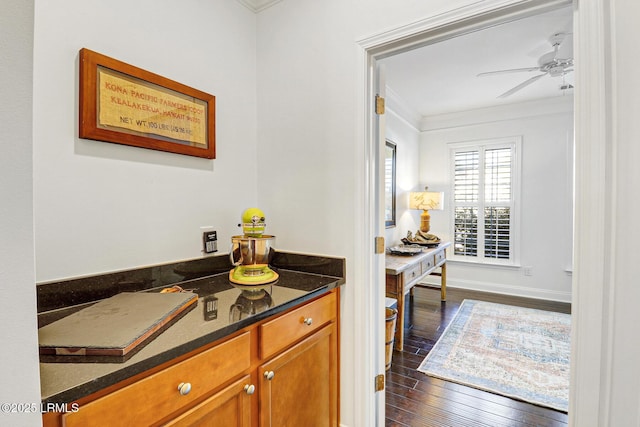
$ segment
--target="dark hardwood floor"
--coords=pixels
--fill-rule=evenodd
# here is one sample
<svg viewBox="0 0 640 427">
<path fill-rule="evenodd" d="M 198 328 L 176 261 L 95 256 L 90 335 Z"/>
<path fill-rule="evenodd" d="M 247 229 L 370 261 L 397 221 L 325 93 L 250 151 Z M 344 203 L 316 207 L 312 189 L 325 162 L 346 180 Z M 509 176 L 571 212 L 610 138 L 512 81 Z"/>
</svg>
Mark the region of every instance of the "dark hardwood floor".
<svg viewBox="0 0 640 427">
<path fill-rule="evenodd" d="M 430 377 L 416 370 L 453 317 L 464 299 L 473 299 L 567 313 L 571 312 L 569 304 L 538 300 L 451 288 L 447 289 L 447 302 L 440 302 L 440 289 L 414 287 L 414 297 L 408 300 L 404 348 L 403 352 L 393 351 L 392 365 L 386 376 L 386 426 L 434 427 L 445 426 L 455 427 L 478 426 L 503 427 L 518 426 L 568 426 L 567 414 L 454 383 Z"/>
</svg>

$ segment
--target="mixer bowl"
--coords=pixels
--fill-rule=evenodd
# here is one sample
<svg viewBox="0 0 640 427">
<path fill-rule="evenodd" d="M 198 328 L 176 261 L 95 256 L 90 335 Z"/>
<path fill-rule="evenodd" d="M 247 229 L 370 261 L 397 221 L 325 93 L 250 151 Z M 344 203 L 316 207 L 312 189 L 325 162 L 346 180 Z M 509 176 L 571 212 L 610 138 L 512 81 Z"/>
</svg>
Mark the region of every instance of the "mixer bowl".
<svg viewBox="0 0 640 427">
<path fill-rule="evenodd" d="M 251 268 L 260 269 L 268 265 L 273 257 L 274 249 L 275 236 L 269 235 L 264 235 L 260 237 L 234 236 L 231 239 L 232 243 L 230 251 L 230 261 L 235 266 L 245 266 L 245 268 L 251 270 Z"/>
</svg>

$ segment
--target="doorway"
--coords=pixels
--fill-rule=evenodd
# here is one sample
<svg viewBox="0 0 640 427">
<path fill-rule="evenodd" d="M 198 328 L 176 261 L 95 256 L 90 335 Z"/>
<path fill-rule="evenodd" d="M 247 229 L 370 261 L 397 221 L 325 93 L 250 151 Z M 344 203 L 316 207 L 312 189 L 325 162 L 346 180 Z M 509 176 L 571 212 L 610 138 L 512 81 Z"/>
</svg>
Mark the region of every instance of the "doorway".
<svg viewBox="0 0 640 427">
<path fill-rule="evenodd" d="M 424 23 L 423 27 L 419 29 L 415 26 L 404 33 L 387 34 L 369 39 L 362 44 L 369 56 L 369 63 L 370 69 L 375 69 L 376 61 L 429 43 L 433 43 L 463 34 L 478 30 L 486 26 L 490 26 L 571 4 L 568 0 L 567 1 L 523 2 L 519 5 L 491 10 L 484 9 L 471 17 L 465 17 L 455 20 L 451 16 L 436 19 Z M 583 118 L 588 117 L 595 120 L 588 125 L 583 124 L 582 132 L 586 132 L 590 128 L 602 125 L 603 119 L 594 112 L 583 112 Z M 586 135 L 580 142 L 592 148 L 602 149 L 601 143 Z M 595 176 L 589 176 L 582 182 L 577 181 L 577 188 L 586 190 L 586 186 L 595 182 Z M 601 256 L 603 251 L 581 251 L 593 262 L 597 262 L 596 253 Z M 579 299 L 575 283 L 577 278 L 574 273 L 572 298 L 575 308 Z M 599 16 L 597 11 L 583 19 L 595 25 Z M 372 134 L 372 146 L 381 146 L 379 137 L 385 133 Z M 596 164 L 601 167 L 602 163 L 591 158 L 580 166 L 584 168 L 590 166 L 586 163 Z M 582 51 L 588 51 L 594 41 L 582 41 Z M 597 95 L 589 93 L 589 88 L 583 87 L 582 94 L 586 99 Z M 586 222 L 597 223 L 600 213 L 595 213 Z M 591 78 L 596 82 L 601 83 L 604 79 L 603 75 L 597 74 Z M 598 284 L 591 294 L 597 294 L 602 291 L 602 286 Z M 572 380 L 572 394 L 575 394 L 576 376 Z M 577 200 L 577 210 L 586 201 Z M 382 285 L 384 278 L 378 278 L 378 285 Z M 367 87 L 374 87 L 374 82 L 370 81 Z M 380 190 L 380 184 L 376 182 L 376 189 Z M 603 176 L 600 172 L 597 176 L 602 180 Z M 589 365 L 600 370 L 600 366 Z M 575 161 L 580 162 L 579 154 Z M 376 122 L 376 118 L 372 118 L 371 122 Z M 576 197 L 580 198 L 579 190 Z M 375 123 L 370 127 L 375 129 Z M 592 411 L 598 411 L 597 407 Z"/>
</svg>

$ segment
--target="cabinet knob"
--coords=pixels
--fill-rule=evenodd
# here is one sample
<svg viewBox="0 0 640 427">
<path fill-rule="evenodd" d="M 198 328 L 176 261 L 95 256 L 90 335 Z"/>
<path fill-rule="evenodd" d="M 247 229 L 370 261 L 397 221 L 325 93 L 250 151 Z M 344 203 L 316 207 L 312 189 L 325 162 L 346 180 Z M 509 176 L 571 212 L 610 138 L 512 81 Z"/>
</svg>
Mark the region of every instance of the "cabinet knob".
<svg viewBox="0 0 640 427">
<path fill-rule="evenodd" d="M 244 390 L 248 396 L 254 394 L 255 390 L 255 386 L 252 384 L 248 384 L 244 386 Z"/>
<path fill-rule="evenodd" d="M 264 378 L 270 381 L 271 380 L 274 378 L 275 373 L 272 371 L 265 371 L 264 374 Z"/>
<path fill-rule="evenodd" d="M 191 390 L 191 384 L 187 382 L 183 382 L 178 385 L 178 390 L 181 396 L 182 395 L 187 395 Z"/>
<path fill-rule="evenodd" d="M 310 318 L 304 318 L 303 323 L 309 326 L 312 325 L 313 319 L 309 317 Z"/>
</svg>

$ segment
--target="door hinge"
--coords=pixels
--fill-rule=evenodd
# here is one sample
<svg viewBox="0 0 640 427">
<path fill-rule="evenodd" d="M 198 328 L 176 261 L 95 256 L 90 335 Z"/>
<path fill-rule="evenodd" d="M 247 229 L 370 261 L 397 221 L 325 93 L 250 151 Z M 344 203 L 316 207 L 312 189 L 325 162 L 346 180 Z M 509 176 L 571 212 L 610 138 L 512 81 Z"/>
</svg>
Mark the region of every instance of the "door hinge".
<svg viewBox="0 0 640 427">
<path fill-rule="evenodd" d="M 375 100 L 375 113 L 379 115 L 380 115 L 384 114 L 385 110 L 385 99 L 379 95 L 377 94 L 376 93 Z"/>
<path fill-rule="evenodd" d="M 384 374 L 380 374 L 375 377 L 375 392 L 384 390 L 385 382 L 385 376 Z"/>
<path fill-rule="evenodd" d="M 375 237 L 375 254 L 381 254 L 385 253 L 385 241 L 384 237 Z"/>
</svg>

